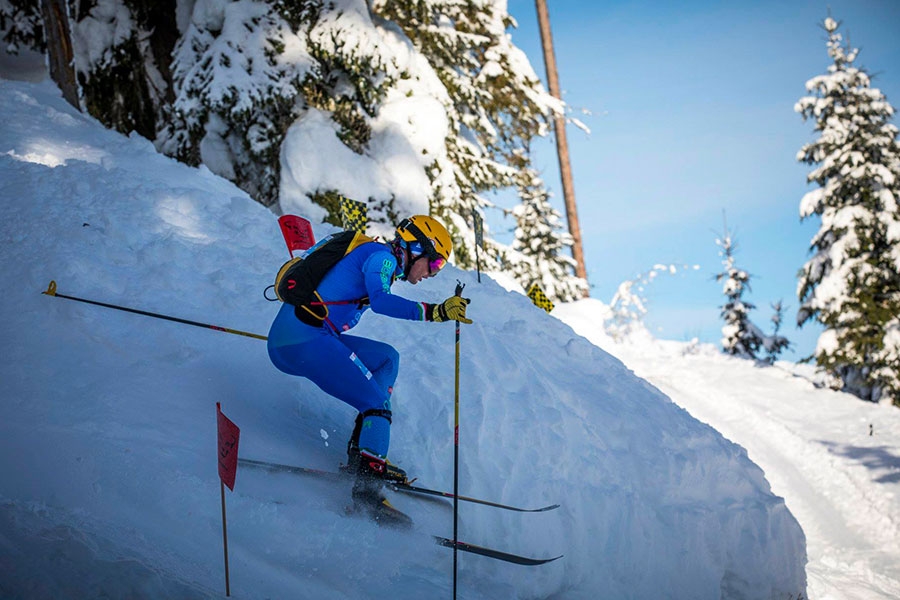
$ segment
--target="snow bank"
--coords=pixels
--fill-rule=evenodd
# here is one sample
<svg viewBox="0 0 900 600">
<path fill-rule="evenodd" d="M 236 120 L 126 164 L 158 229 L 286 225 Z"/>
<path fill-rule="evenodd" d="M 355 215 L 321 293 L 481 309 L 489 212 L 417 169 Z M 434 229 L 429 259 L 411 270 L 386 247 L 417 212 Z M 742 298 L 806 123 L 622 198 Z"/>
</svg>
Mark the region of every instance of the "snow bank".
<svg viewBox="0 0 900 600">
<path fill-rule="evenodd" d="M 808 558 L 808 598 L 852 600 L 894 600 L 900 597 L 900 526 L 895 516 L 900 513 L 900 412 L 894 407 L 861 401 L 853 395 L 829 390 L 814 366 L 781 362 L 761 368 L 753 361 L 727 356 L 714 345 L 630 338 L 617 342 L 606 335 L 595 317 L 594 300 L 562 305 L 553 313 L 594 343 L 609 350 L 697 418 L 712 425 L 726 437 L 746 448 L 750 458 L 762 468 L 775 493 L 781 496 L 806 533 Z"/>
<path fill-rule="evenodd" d="M 220 596 L 223 585 L 220 513 L 215 455 L 215 402 L 242 428 L 241 455 L 333 469 L 342 459 L 354 412 L 302 380 L 286 377 L 269 364 L 262 342 L 39 295 L 55 278 L 60 292 L 264 334 L 277 309 L 260 294 L 287 255 L 273 215 L 223 179 L 156 154 L 148 141 L 113 134 L 65 105 L 52 85 L 3 82 L 0 91 L 1 270 L 7 285 L 0 307 L 3 340 L 0 447 L 5 457 L 0 475 L 0 592 L 8 597 Z M 491 508 L 463 506 L 460 539 L 534 556 L 566 555 L 552 564 L 528 569 L 464 554 L 460 561 L 460 591 L 463 598 L 787 598 L 805 592 L 805 544 L 802 530 L 743 450 L 693 418 L 610 356 L 517 294 L 449 266 L 442 276 L 414 287 L 397 283 L 395 293 L 435 302 L 451 294 L 457 277 L 465 284 L 475 325 L 462 328 L 461 493 L 519 504 L 561 503 L 561 510 L 535 515 L 501 514 Z M 423 534 L 451 534 L 450 511 L 411 499 L 396 500 L 418 522 L 415 533 L 390 532 L 343 514 L 349 491 L 320 481 L 243 470 L 228 498 L 232 591 L 238 597 L 417 598 L 450 596 L 451 555 Z M 396 387 L 392 459 L 436 488 L 451 489 L 454 350 L 452 325 L 400 322 L 369 315 L 355 332 L 390 342 L 402 353 L 401 375 Z"/>
</svg>

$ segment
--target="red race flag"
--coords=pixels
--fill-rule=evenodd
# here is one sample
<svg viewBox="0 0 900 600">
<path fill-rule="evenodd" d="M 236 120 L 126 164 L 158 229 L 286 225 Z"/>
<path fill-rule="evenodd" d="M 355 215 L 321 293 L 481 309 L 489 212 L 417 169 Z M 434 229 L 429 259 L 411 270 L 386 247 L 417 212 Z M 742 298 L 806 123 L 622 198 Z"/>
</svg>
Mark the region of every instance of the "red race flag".
<svg viewBox="0 0 900 600">
<path fill-rule="evenodd" d="M 240 431 L 238 427 L 221 412 L 221 405 L 217 403 L 218 454 L 218 470 L 221 481 L 232 491 L 234 486 L 236 476 Z"/>
<path fill-rule="evenodd" d="M 305 250 L 311 247 L 314 243 L 314 236 L 310 222 L 305 218 L 294 215 L 283 215 L 278 220 L 283 235 L 290 253 L 292 257 L 295 250 Z"/>
</svg>

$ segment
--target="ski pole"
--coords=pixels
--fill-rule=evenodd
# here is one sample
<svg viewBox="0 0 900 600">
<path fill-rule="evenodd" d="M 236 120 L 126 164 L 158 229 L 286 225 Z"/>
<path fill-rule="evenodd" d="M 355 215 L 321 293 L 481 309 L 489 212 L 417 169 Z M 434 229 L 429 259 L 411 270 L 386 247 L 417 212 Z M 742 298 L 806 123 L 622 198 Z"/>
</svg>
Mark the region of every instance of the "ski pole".
<svg viewBox="0 0 900 600">
<path fill-rule="evenodd" d="M 457 590 L 458 544 L 458 509 L 459 495 L 458 491 L 459 475 L 459 401 L 460 379 L 460 322 L 457 318 L 455 325 L 455 390 L 454 413 L 455 418 L 454 427 L 454 471 L 453 494 L 453 598 L 456 600 Z M 458 279 L 455 291 L 456 296 L 461 296 L 464 286 Z"/>
<path fill-rule="evenodd" d="M 41 293 L 49 296 L 66 299 L 123 311 L 146 316 L 209 329 L 222 332 L 244 336 L 263 340 L 267 340 L 267 337 L 262 335 L 218 326 L 160 314 L 117 305 L 61 294 L 57 292 L 57 285 L 55 281 L 51 280 L 48 289 Z"/>
</svg>

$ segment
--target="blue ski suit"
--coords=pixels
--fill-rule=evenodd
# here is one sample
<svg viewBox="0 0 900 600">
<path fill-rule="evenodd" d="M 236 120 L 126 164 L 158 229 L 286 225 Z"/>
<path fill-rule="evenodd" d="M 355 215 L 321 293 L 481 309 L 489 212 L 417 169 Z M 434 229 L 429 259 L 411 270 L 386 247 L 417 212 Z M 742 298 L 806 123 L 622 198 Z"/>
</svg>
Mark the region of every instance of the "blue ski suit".
<svg viewBox="0 0 900 600">
<path fill-rule="evenodd" d="M 316 289 L 324 302 L 354 301 L 368 297 L 369 305 L 357 302 L 327 305 L 329 315 L 321 328 L 306 324 L 295 315 L 295 307 L 286 303 L 282 306 L 271 326 L 268 338 L 268 352 L 273 365 L 284 373 L 308 378 L 325 392 L 349 404 L 361 413 L 371 410 L 390 411 L 393 386 L 398 375 L 399 353 L 386 343 L 347 334 L 368 308 L 379 314 L 401 319 L 425 321 L 425 304 L 391 295 L 390 288 L 395 278 L 402 276 L 403 267 L 387 245 L 379 242 L 368 242 L 357 247 L 333 266 Z M 359 449 L 386 459 L 390 438 L 390 422 L 385 414 L 365 415 L 359 439 Z"/>
</svg>

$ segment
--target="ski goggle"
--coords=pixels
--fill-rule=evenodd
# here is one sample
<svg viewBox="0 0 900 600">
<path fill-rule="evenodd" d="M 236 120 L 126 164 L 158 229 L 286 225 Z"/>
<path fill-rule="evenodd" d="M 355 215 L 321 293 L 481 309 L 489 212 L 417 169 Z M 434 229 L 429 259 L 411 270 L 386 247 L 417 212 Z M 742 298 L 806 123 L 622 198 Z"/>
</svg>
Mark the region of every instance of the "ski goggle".
<svg viewBox="0 0 900 600">
<path fill-rule="evenodd" d="M 428 264 L 430 274 L 431 273 L 436 273 L 445 267 L 447 263 L 447 260 L 441 256 L 436 257 L 438 258 L 433 259 L 429 259 Z"/>
<path fill-rule="evenodd" d="M 433 250 L 429 253 L 423 249 L 423 244 L 417 241 L 413 242 L 408 242 L 408 246 L 412 254 L 422 258 L 427 258 L 429 270 L 430 273 L 436 273 L 445 267 L 447 263 L 446 259 Z M 433 244 L 429 241 L 429 245 L 433 248 Z"/>
</svg>

